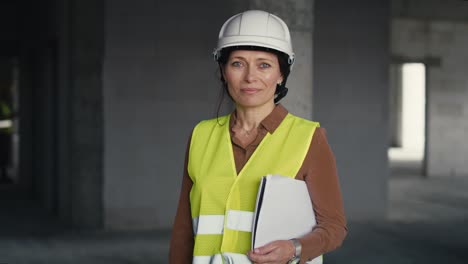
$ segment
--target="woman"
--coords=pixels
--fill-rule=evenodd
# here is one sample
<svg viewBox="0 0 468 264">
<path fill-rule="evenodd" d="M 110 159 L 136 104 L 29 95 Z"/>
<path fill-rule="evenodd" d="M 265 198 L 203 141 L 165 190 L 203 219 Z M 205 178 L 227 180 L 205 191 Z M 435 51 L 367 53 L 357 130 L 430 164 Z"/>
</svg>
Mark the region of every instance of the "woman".
<svg viewBox="0 0 468 264">
<path fill-rule="evenodd" d="M 340 246 L 347 233 L 346 224 L 334 157 L 327 142 L 324 129 L 318 127 L 318 123 L 308 121 L 292 115 L 278 102 L 288 93 L 285 84 L 294 60 L 289 31 L 286 24 L 278 17 L 263 11 L 251 10 L 234 16 L 227 20 L 221 29 L 215 55 L 220 68 L 223 87 L 235 104 L 235 110 L 229 115 L 201 122 L 194 128 L 188 147 L 179 204 L 173 228 L 170 250 L 170 263 L 273 263 L 304 262 L 314 259 L 314 263 L 321 263 L 321 255 Z M 267 174 L 279 174 L 305 181 L 308 188 L 316 216 L 317 224 L 311 232 L 302 237 L 275 241 L 251 251 L 251 222 L 260 178 Z"/>
</svg>

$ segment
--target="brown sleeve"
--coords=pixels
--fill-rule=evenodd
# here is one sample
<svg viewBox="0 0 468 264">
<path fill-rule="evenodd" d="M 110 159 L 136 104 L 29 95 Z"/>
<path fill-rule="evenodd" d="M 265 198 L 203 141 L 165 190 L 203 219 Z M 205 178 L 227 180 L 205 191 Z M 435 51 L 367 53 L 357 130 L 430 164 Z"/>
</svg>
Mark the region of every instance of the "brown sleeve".
<svg viewBox="0 0 468 264">
<path fill-rule="evenodd" d="M 190 139 L 187 146 L 185 158 L 185 162 L 181 189 L 178 207 L 173 225 L 169 253 L 169 264 L 184 264 L 192 262 L 193 255 L 194 237 L 192 223 L 191 219 L 190 202 L 189 194 L 193 183 L 188 174 L 187 168 L 188 158 L 188 154 L 190 143 Z"/>
<path fill-rule="evenodd" d="M 310 194 L 316 217 L 317 224 L 313 231 L 299 239 L 302 245 L 301 263 L 338 248 L 342 243 L 347 234 L 347 230 L 343 204 L 337 173 L 335 159 L 333 154 L 327 141 L 325 128 L 317 128 L 313 137 L 310 147 L 303 164 L 296 178 L 304 180 L 306 183 Z"/>
</svg>

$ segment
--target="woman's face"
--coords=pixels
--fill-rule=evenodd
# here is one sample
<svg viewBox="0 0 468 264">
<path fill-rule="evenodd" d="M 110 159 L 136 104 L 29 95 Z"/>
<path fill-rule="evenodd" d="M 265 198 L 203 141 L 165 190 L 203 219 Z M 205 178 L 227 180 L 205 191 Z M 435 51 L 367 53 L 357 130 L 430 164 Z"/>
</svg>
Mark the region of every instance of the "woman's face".
<svg viewBox="0 0 468 264">
<path fill-rule="evenodd" d="M 281 83 L 283 79 L 280 68 L 277 56 L 273 53 L 261 51 L 241 50 L 236 50 L 231 52 L 222 74 L 227 84 L 229 93 L 237 105 L 245 107 L 256 107 L 263 106 L 267 104 L 274 104 L 274 96 L 277 84 Z"/>
</svg>

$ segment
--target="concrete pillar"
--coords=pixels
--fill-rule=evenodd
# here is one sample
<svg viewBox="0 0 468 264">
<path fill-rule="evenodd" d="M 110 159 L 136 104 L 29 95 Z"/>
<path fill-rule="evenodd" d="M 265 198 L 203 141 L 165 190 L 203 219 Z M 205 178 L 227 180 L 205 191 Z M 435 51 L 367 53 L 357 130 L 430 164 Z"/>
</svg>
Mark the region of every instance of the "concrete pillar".
<svg viewBox="0 0 468 264">
<path fill-rule="evenodd" d="M 57 1 L 57 28 L 60 33 L 58 41 L 58 99 L 59 97 L 57 108 L 59 112 L 58 119 L 58 175 L 57 184 L 59 188 L 58 201 L 59 215 L 68 222 L 79 227 L 96 228 L 102 227 L 103 157 L 103 123 L 102 62 L 104 39 L 104 1 L 70 1 Z"/>
<path fill-rule="evenodd" d="M 250 0 L 250 9 L 258 9 L 267 11 L 277 15 L 283 19 L 289 27 L 291 34 L 293 44 L 293 48 L 296 56 L 296 61 L 291 74 L 288 80 L 287 86 L 289 90 L 288 94 L 282 102 L 291 113 L 308 119 L 312 119 L 312 51 L 313 13 L 314 0 L 289 0 L 285 1 L 265 0 Z"/>
<path fill-rule="evenodd" d="M 314 77 L 313 81 L 314 87 L 314 119 L 320 122 L 323 127 L 327 129 L 328 138 L 336 157 L 347 217 L 352 220 L 384 218 L 386 210 L 388 169 L 387 162 L 388 136 L 388 107 L 389 25 L 390 1 L 372 1 L 318 0 L 315 5 L 314 40 Z"/>
</svg>

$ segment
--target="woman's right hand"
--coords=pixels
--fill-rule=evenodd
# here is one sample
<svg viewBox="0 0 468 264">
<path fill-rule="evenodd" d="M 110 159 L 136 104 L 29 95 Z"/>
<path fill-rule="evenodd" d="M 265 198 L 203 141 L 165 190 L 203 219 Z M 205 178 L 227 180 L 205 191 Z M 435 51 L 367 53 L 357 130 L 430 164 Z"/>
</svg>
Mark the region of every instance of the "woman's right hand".
<svg viewBox="0 0 468 264">
<path fill-rule="evenodd" d="M 257 264 L 283 264 L 287 263 L 294 257 L 295 253 L 295 248 L 293 242 L 289 240 L 277 240 L 255 249 L 251 251 L 247 254 L 251 261 Z"/>
</svg>

